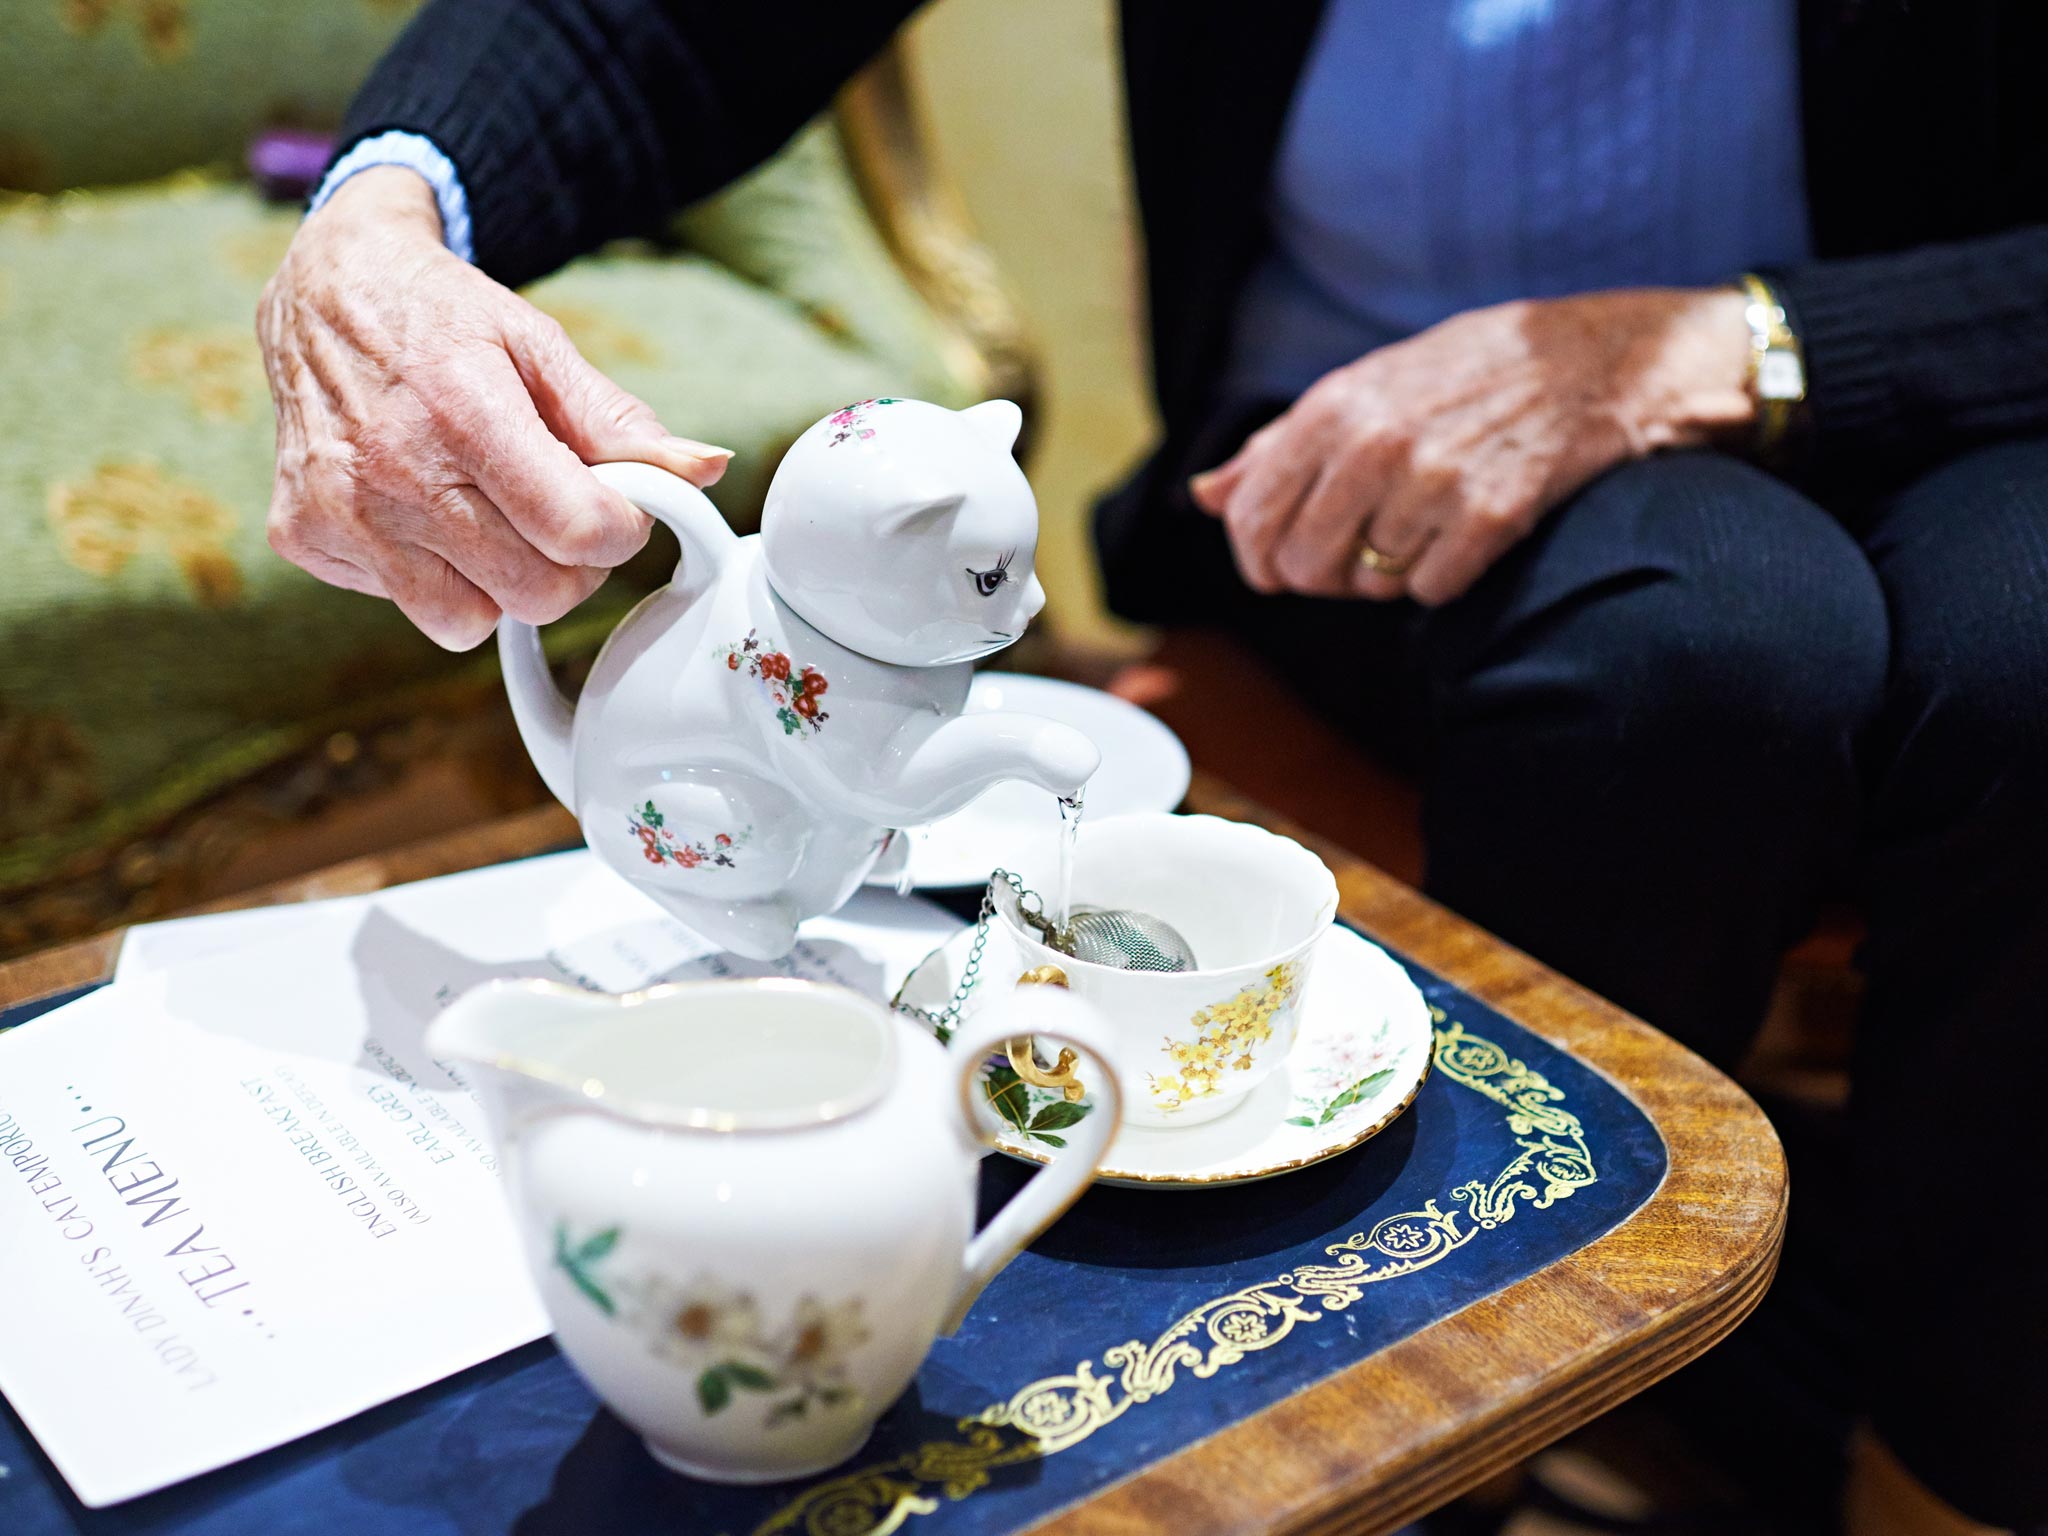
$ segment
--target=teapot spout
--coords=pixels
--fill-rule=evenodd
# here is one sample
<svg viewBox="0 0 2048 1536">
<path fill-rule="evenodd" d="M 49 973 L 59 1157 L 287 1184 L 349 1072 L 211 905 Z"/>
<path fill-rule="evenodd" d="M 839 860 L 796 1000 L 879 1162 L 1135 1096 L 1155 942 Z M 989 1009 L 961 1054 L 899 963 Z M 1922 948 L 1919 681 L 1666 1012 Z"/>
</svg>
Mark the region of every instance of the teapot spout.
<svg viewBox="0 0 2048 1536">
<path fill-rule="evenodd" d="M 960 809 L 981 792 L 1005 780 L 1023 780 L 1066 800 L 1077 796 L 1101 763 L 1099 751 L 1085 735 L 1069 726 L 1028 714 L 989 712 L 956 716 L 937 728 L 901 761 L 894 783 L 877 792 L 874 819 L 886 825 L 912 825 L 935 820 Z"/>
</svg>

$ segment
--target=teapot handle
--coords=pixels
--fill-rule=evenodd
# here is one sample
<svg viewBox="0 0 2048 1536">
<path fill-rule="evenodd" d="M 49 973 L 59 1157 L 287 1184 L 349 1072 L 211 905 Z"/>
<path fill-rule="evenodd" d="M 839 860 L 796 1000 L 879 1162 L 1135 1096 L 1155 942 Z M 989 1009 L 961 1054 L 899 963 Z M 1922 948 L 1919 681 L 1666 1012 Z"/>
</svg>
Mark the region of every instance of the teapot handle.
<svg viewBox="0 0 2048 1536">
<path fill-rule="evenodd" d="M 652 465 L 635 462 L 611 462 L 591 466 L 596 479 L 675 532 L 681 548 L 681 559 L 670 589 L 686 597 L 695 595 L 712 584 L 738 547 L 740 540 L 702 490 L 675 474 Z"/>
<path fill-rule="evenodd" d="M 596 479 L 675 531 L 681 547 L 681 560 L 669 589 L 689 601 L 707 589 L 727 564 L 740 542 L 704 493 L 684 479 L 655 466 L 633 462 L 613 462 L 591 466 Z M 558 801 L 576 813 L 571 774 L 574 708 L 553 682 L 536 627 L 507 616 L 498 625 L 498 643 L 506 688 L 520 734 L 536 769 Z"/>
<path fill-rule="evenodd" d="M 983 1061 L 1017 1037 L 1044 1036 L 1067 1040 L 1095 1057 L 1094 1104 L 1088 1115 L 1060 1131 L 1068 1145 L 1003 1207 L 966 1247 L 962 1283 L 942 1332 L 952 1334 L 987 1284 L 1022 1250 L 1046 1230 L 1088 1187 L 1119 1126 L 1123 1104 L 1107 1020 L 1091 1005 L 1057 985 L 1023 985 L 1012 996 L 982 1010 L 953 1037 L 949 1049 L 957 1067 L 961 1108 L 971 1138 L 982 1140 L 972 1103 Z"/>
</svg>

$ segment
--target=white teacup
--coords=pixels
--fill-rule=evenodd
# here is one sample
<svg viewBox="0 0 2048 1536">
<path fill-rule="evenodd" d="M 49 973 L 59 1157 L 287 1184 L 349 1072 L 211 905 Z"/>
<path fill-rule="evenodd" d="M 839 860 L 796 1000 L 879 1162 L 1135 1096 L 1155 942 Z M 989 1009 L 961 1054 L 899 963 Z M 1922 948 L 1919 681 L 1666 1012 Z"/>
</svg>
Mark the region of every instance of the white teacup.
<svg viewBox="0 0 2048 1536">
<path fill-rule="evenodd" d="M 1062 955 L 1005 913 L 999 921 L 1034 979 L 1058 979 L 1039 967 L 1057 968 L 1073 991 L 1096 1006 L 1105 1018 L 1119 1071 L 1124 1122 L 1152 1128 L 1207 1123 L 1234 1108 L 1286 1058 L 1294 1043 L 1314 948 L 1335 917 L 1338 895 L 1334 876 L 1316 855 L 1292 840 L 1255 826 L 1204 815 L 1141 813 L 1084 823 L 1076 847 L 1073 889 L 1076 908 L 1132 909 L 1159 918 L 1184 936 L 1200 968 L 1175 974 L 1115 969 Z M 1040 1085 L 1070 1087 L 1071 1061 L 1043 1064 L 1014 1051 L 1011 1058 L 1022 1074 Z M 1054 869 L 1033 867 L 1020 871 L 1027 886 L 1053 901 Z"/>
</svg>

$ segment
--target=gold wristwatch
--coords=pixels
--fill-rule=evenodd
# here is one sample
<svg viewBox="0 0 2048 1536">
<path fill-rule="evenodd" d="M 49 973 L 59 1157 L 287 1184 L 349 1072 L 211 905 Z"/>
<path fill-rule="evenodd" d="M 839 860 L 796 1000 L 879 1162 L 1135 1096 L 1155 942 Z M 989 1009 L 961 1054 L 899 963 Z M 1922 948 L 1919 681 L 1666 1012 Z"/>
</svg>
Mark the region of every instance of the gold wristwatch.
<svg viewBox="0 0 2048 1536">
<path fill-rule="evenodd" d="M 1801 344 L 1789 321 L 1785 307 L 1767 281 L 1753 273 L 1744 273 L 1738 282 L 1746 298 L 1745 316 L 1751 333 L 1751 348 L 1746 383 L 1757 410 L 1755 445 L 1758 458 L 1768 464 L 1780 457 L 1806 399 L 1806 377 Z"/>
</svg>

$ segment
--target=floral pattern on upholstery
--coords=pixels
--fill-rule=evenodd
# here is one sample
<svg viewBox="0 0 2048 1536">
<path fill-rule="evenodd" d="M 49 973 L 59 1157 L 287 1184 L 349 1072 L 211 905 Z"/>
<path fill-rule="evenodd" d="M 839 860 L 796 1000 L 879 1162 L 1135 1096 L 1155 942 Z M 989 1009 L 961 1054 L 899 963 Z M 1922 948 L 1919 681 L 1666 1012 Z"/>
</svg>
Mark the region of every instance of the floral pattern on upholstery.
<svg viewBox="0 0 2048 1536">
<path fill-rule="evenodd" d="M 184 53 L 189 46 L 191 33 L 188 0 L 60 0 L 60 14 L 67 29 L 82 36 L 96 34 L 117 16 L 125 14 L 132 19 L 148 55 L 157 62 L 173 59 Z"/>
<path fill-rule="evenodd" d="M 135 337 L 130 354 L 131 373 L 144 386 L 174 390 L 184 395 L 197 414 L 208 421 L 241 420 L 266 393 L 261 357 L 253 331 L 246 326 L 199 329 L 160 326 Z"/>
<path fill-rule="evenodd" d="M 218 246 L 222 257 L 232 273 L 255 284 L 265 283 L 281 264 L 298 227 L 296 220 L 272 220 L 235 230 L 219 239 Z"/>
<path fill-rule="evenodd" d="M 420 0 L 23 0 L 6 8 L 5 44 L 0 59 L 0 186 L 35 192 L 116 188 L 196 167 L 239 164 L 254 136 L 273 126 L 328 128 L 338 124 L 357 87 Z"/>
<path fill-rule="evenodd" d="M 168 552 L 183 574 L 194 599 L 205 608 L 223 608 L 235 602 L 242 590 L 241 573 L 225 546 L 235 527 L 234 513 L 199 487 L 172 479 L 151 463 L 107 462 L 82 482 L 59 482 L 51 487 L 46 510 L 65 559 L 78 570 L 103 578 L 115 577 L 146 547 Z"/>
</svg>

